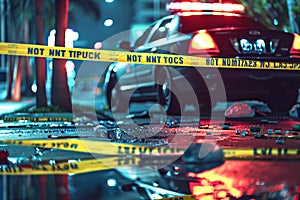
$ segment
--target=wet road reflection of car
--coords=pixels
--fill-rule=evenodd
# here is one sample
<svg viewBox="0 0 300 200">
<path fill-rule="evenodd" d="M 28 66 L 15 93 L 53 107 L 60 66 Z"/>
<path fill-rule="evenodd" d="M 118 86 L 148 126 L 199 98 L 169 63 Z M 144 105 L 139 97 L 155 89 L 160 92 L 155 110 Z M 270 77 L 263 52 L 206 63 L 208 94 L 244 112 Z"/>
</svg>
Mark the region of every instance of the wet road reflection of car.
<svg viewBox="0 0 300 200">
<path fill-rule="evenodd" d="M 175 67 L 121 63 L 111 63 L 105 75 L 104 91 L 110 108 L 114 111 L 124 111 L 128 106 L 125 100 L 130 98 L 130 102 L 147 101 L 156 101 L 170 114 L 176 114 L 181 111 L 178 97 L 188 97 L 191 91 L 182 85 L 182 80 L 187 80 L 197 95 L 197 102 L 188 102 L 200 107 L 201 112 L 208 110 L 221 98 L 229 100 L 241 100 L 254 99 L 263 101 L 268 103 L 273 111 L 287 111 L 292 105 L 296 103 L 299 85 L 299 74 L 292 71 L 286 70 L 272 70 L 224 69 L 217 70 L 210 68 Z M 166 53 L 204 57 L 229 58 L 237 58 L 264 61 L 294 62 L 299 64 L 300 52 L 300 35 L 269 29 L 259 22 L 244 15 L 245 9 L 241 4 L 233 3 L 220 4 L 216 3 L 184 2 L 186 3 L 174 2 L 167 6 L 173 13 L 151 24 L 132 46 L 126 41 L 120 42 L 120 47 L 129 51 L 149 53 Z M 217 94 L 225 87 L 226 96 Z M 250 66 L 256 64 L 256 62 L 245 63 Z M 209 98 L 214 96 L 218 98 Z"/>
<path fill-rule="evenodd" d="M 208 125 L 209 120 L 202 120 L 201 124 L 195 137 L 195 141 L 185 153 L 181 160 L 185 161 L 183 164 L 177 161 L 166 167 L 136 176 L 135 172 L 142 172 L 146 168 L 139 168 L 135 166 L 131 166 L 116 170 L 126 179 L 133 180 L 133 182 L 121 183 L 118 188 L 125 192 L 132 191 L 137 191 L 142 198 L 147 199 L 174 198 L 180 196 L 184 199 L 286 199 L 293 198 L 298 199 L 299 193 L 299 188 L 298 183 L 300 179 L 296 169 L 300 165 L 299 160 L 299 152 L 292 155 L 286 155 L 279 153 L 279 150 L 288 149 L 287 152 L 298 148 L 298 142 L 299 136 L 291 133 L 290 129 L 296 129 L 295 121 L 289 119 L 281 120 L 275 122 L 273 117 L 258 117 L 251 119 L 235 121 L 228 120 L 225 124 L 220 124 L 216 120 L 214 125 Z M 184 158 L 190 154 L 189 149 L 196 149 L 191 146 L 195 145 L 201 148 L 200 144 L 208 133 L 210 136 L 215 135 L 218 139 L 216 147 L 221 146 L 223 150 L 225 163 L 217 164 L 218 157 L 215 153 L 219 151 L 210 152 L 204 159 L 209 162 L 198 161 L 194 160 L 196 156 L 190 156 L 191 160 Z M 243 149 L 244 153 L 238 155 L 234 153 L 230 155 L 227 150 L 232 150 L 235 148 L 239 148 Z M 275 143 L 279 137 L 291 139 L 285 139 L 285 145 Z M 247 130 L 247 135 L 239 134 L 238 130 Z M 246 149 L 251 149 L 253 154 L 244 154 Z M 258 135 L 266 135 L 267 140 L 256 136 Z M 192 127 L 181 127 L 181 129 L 189 130 Z M 280 131 L 273 130 L 274 127 L 280 127 Z M 298 139 L 292 139 L 295 135 Z M 205 168 L 210 165 L 209 170 Z M 254 149 L 258 149 L 256 154 Z M 145 156 L 143 160 L 148 160 Z M 195 172 L 196 168 L 200 171 Z M 168 128 L 169 131 L 174 128 Z M 199 150 L 193 153 L 199 153 Z M 190 198 L 191 194 L 195 196 Z"/>
</svg>

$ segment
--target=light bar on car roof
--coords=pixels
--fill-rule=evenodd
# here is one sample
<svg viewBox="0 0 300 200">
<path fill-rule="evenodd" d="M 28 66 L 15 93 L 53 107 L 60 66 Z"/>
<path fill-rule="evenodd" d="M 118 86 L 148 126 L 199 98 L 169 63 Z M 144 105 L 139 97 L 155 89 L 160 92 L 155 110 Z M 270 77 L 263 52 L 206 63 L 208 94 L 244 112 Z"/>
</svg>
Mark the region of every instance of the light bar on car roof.
<svg viewBox="0 0 300 200">
<path fill-rule="evenodd" d="M 168 4 L 167 3 L 166 9 L 172 12 L 184 12 L 203 11 L 222 12 L 239 13 L 243 13 L 245 12 L 245 8 L 242 4 L 234 3 L 212 3 L 192 2 L 172 2 Z"/>
</svg>

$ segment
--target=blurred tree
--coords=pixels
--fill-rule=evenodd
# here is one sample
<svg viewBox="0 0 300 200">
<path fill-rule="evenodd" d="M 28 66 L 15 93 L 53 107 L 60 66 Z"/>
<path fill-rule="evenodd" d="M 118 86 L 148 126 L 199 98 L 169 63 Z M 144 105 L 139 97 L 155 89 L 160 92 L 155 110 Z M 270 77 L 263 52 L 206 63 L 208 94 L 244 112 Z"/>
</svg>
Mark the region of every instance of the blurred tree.
<svg viewBox="0 0 300 200">
<path fill-rule="evenodd" d="M 300 0 L 296 0 L 295 2 L 296 4 L 293 8 L 293 12 L 295 16 L 295 20 L 298 27 L 298 31 L 300 31 Z"/>
<path fill-rule="evenodd" d="M 44 58 L 36 58 L 36 83 L 37 87 L 36 98 L 36 107 L 45 107 L 47 106 L 46 87 L 46 59 Z M 42 45 L 44 44 L 44 28 L 43 7 L 43 0 L 36 0 L 36 43 Z"/>
<path fill-rule="evenodd" d="M 26 1 L 26 0 L 15 1 L 13 0 L 5 0 L 4 3 L 6 9 L 4 14 L 6 19 L 6 32 L 5 36 L 7 39 L 7 41 L 13 42 L 28 43 L 30 39 L 29 31 L 31 28 L 32 17 L 32 13 L 33 9 L 29 10 L 31 0 Z M 32 71 L 29 62 L 29 58 L 22 57 L 18 57 L 10 56 L 9 61 L 8 75 L 7 82 L 7 95 L 6 99 L 20 100 L 21 96 L 21 87 L 22 77 L 24 77 L 23 91 L 25 94 L 29 94 L 30 86 L 32 78 Z M 14 84 L 14 88 L 12 87 Z"/>
<path fill-rule="evenodd" d="M 241 4 L 242 3 L 246 6 L 247 12 L 248 15 L 260 21 L 267 26 L 271 28 L 273 28 L 279 30 L 291 31 L 290 26 L 288 12 L 287 4 L 287 0 L 276 0 L 278 1 L 270 0 L 240 0 Z M 300 2 L 300 0 L 296 0 L 297 2 L 297 6 L 295 7 L 299 8 Z"/>
<path fill-rule="evenodd" d="M 3 0 L 4 11 L 1 15 L 5 16 L 5 41 L 17 43 L 31 43 L 36 40 L 37 44 L 44 44 L 44 27 L 48 27 L 49 31 L 54 26 L 55 16 L 54 1 L 30 0 Z M 13 99 L 18 101 L 21 97 L 21 85 L 23 90 L 25 90 L 25 94 L 30 94 L 31 90 L 32 76 L 32 69 L 28 57 L 21 57 L 9 56 L 8 62 L 7 91 L 7 100 Z M 37 92 L 36 101 L 37 107 L 42 107 L 47 105 L 46 93 L 44 87 L 46 74 L 45 63 L 45 59 L 41 58 L 37 59 L 35 74 L 38 88 Z M 70 12 L 70 20 L 72 20 L 73 16 L 76 11 L 72 9 L 73 5 L 75 4 L 97 19 L 99 19 L 100 15 L 99 3 L 93 0 L 70 0 L 70 8 L 67 9 L 66 13 Z M 20 84 L 23 80 L 26 84 Z M 23 76 L 25 79 L 21 80 Z"/>
<path fill-rule="evenodd" d="M 71 111 L 72 109 L 70 94 L 68 84 L 66 68 L 65 69 L 66 60 L 62 59 L 53 59 L 52 83 L 51 92 L 51 104 L 59 107 L 67 111 Z M 69 0 L 55 0 L 55 27 L 56 31 L 55 46 L 65 46 L 65 31 L 68 26 L 68 20 Z M 98 8 L 97 3 L 93 1 L 73 0 L 73 2 L 79 4 L 82 9 L 87 10 L 92 10 L 95 18 L 100 18 L 100 12 Z"/>
<path fill-rule="evenodd" d="M 53 106 L 57 106 L 67 111 L 71 111 L 72 109 L 69 89 L 67 79 L 67 74 L 65 66 L 67 60 L 63 59 L 53 59 L 52 81 L 51 94 L 51 103 Z M 65 31 L 68 25 L 68 10 L 69 0 L 55 0 L 55 28 L 56 32 L 55 37 L 55 46 L 60 46 L 65 47 Z"/>
</svg>

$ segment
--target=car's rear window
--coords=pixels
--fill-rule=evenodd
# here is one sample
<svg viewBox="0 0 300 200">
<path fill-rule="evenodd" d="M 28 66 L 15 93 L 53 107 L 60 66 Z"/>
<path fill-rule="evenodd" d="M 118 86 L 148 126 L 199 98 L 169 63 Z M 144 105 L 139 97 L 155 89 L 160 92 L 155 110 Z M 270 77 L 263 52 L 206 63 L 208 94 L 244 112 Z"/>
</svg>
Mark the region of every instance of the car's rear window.
<svg viewBox="0 0 300 200">
<path fill-rule="evenodd" d="M 183 33 L 190 33 L 198 30 L 205 29 L 219 28 L 230 27 L 243 27 L 250 28 L 263 29 L 267 29 L 264 25 L 259 22 L 246 17 L 231 16 L 217 15 L 196 15 L 194 16 L 181 16 L 181 30 L 179 30 Z"/>
</svg>

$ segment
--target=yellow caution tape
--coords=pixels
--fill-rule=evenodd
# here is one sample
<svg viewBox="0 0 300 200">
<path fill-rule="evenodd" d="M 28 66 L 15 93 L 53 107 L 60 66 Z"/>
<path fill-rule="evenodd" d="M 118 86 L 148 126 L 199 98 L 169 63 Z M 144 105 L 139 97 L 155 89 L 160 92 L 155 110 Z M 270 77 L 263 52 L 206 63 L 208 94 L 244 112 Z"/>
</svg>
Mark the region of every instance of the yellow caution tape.
<svg viewBox="0 0 300 200">
<path fill-rule="evenodd" d="M 62 150 L 68 150 L 73 151 L 95 153 L 105 155 L 111 155 L 111 157 L 78 161 L 58 162 L 54 164 L 33 164 L 28 166 L 22 165 L 0 165 L 0 174 L 5 175 L 30 175 L 53 174 L 76 174 L 122 167 L 127 166 L 159 166 L 169 164 L 174 161 L 174 155 L 178 156 L 184 153 L 185 149 L 167 146 L 157 147 L 153 147 L 127 144 L 123 144 L 108 142 L 104 142 L 74 139 L 62 140 L 6 140 L 0 141 L 1 144 L 8 144 L 29 146 L 45 148 L 54 148 Z M 224 159 L 255 157 L 270 156 L 300 156 L 300 149 L 276 148 L 251 148 L 239 149 L 233 148 L 227 149 L 223 149 L 224 155 Z"/>
<path fill-rule="evenodd" d="M 53 148 L 63 150 L 73 151 L 80 152 L 92 153 L 104 155 L 122 155 L 133 156 L 140 155 L 165 156 L 169 155 L 172 156 L 176 156 L 184 154 L 186 148 L 179 148 L 171 144 L 163 146 L 146 146 L 130 144 L 119 143 L 111 142 L 95 141 L 82 139 L 49 139 L 45 140 L 4 140 L 0 141 L 0 144 L 10 144 L 17 145 L 38 147 L 43 148 Z M 257 156 L 280 156 L 289 155 L 293 156 L 300 155 L 300 149 L 280 148 L 223 148 L 224 158 L 242 157 Z"/>
<path fill-rule="evenodd" d="M 247 157 L 252 156 L 250 157 L 257 156 L 287 156 L 292 155 L 290 156 L 300 155 L 300 149 L 279 148 L 242 148 L 238 149 L 234 148 L 230 148 L 226 149 L 227 148 L 223 149 L 224 155 L 225 158 L 240 157 Z"/>
<path fill-rule="evenodd" d="M 182 66 L 205 67 L 215 68 L 236 69 L 259 69 L 282 70 L 300 70 L 300 62 L 286 62 L 264 61 L 253 60 L 233 58 L 208 58 L 192 56 L 147 53 L 115 51 L 107 50 L 100 50 L 77 48 L 53 47 L 41 45 L 22 44 L 14 43 L 8 43 L 0 42 L 0 54 L 8 55 L 25 56 L 65 59 L 78 60 L 86 60 L 106 62 L 122 62 L 138 64 L 152 64 L 168 66 Z"/>
<path fill-rule="evenodd" d="M 182 148 L 173 147 L 172 144 L 164 146 L 147 146 L 128 144 L 108 142 L 98 141 L 85 140 L 81 139 L 49 139 L 47 140 L 4 140 L 0 141 L 0 144 L 8 144 L 28 146 L 38 147 L 45 148 L 53 148 L 63 150 L 92 153 L 106 155 L 182 155 L 186 149 Z"/>
<path fill-rule="evenodd" d="M 34 163 L 31 167 L 31 165 L 0 165 L 0 175 L 34 175 L 61 174 L 77 174 L 90 172 L 97 171 L 105 170 L 132 165 L 138 165 L 141 159 L 137 157 L 125 158 L 127 157 L 107 157 L 109 158 L 93 159 L 78 161 L 73 160 L 52 164 L 48 164 Z"/>
<path fill-rule="evenodd" d="M 27 165 L 23 164 L 17 165 L 0 165 L 0 175 L 56 175 L 77 174 L 98 171 L 118 168 L 128 166 L 149 166 L 159 166 L 163 164 L 170 164 L 171 160 L 166 157 L 157 156 L 144 158 L 135 156 L 122 155 L 120 156 L 115 156 L 103 158 L 96 159 L 80 160 L 72 160 L 50 164 L 35 163 Z M 271 150 L 262 150 L 264 149 L 257 150 L 258 153 L 252 153 L 256 151 L 254 149 L 224 149 L 225 157 L 229 158 L 233 156 L 242 156 L 265 155 L 287 155 L 282 153 L 277 153 L 281 150 L 277 149 L 273 149 L 274 153 L 269 154 Z M 163 199 L 169 200 L 182 199 L 187 200 L 195 198 L 191 195 L 181 196 L 175 197 L 165 198 Z M 300 152 L 296 153 L 297 150 L 288 149 L 287 151 L 288 155 L 299 155 Z"/>
<path fill-rule="evenodd" d="M 13 165 L 11 164 L 4 164 L 0 165 L 0 175 L 30 175 L 63 174 L 76 174 L 113 169 L 129 166 L 144 167 L 144 166 L 151 167 L 153 170 L 162 166 L 168 165 L 174 161 L 173 157 L 166 156 L 162 158 L 161 156 L 152 156 L 145 158 L 134 156 L 123 155 L 119 156 L 114 156 L 102 158 L 96 158 L 84 160 L 76 160 L 60 161 L 54 160 L 53 164 L 34 163 Z"/>
<path fill-rule="evenodd" d="M 65 117 L 3 117 L 5 118 L 0 118 L 2 120 L 5 122 L 23 121 L 40 122 L 67 122 L 71 122 L 75 123 L 77 119 Z"/>
</svg>

